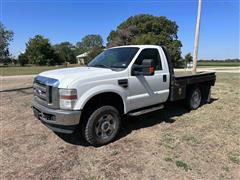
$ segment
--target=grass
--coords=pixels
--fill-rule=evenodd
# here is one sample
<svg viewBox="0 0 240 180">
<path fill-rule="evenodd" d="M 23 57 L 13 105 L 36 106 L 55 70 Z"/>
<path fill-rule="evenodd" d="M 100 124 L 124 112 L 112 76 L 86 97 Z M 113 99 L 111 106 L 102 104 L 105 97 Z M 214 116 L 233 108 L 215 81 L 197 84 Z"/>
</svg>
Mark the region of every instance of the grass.
<svg viewBox="0 0 240 180">
<path fill-rule="evenodd" d="M 186 141 L 188 145 L 189 144 L 194 145 L 199 144 L 198 140 L 193 136 L 188 134 L 186 134 L 182 136 L 182 141 Z"/>
<path fill-rule="evenodd" d="M 64 68 L 66 67 L 62 65 L 56 66 L 31 66 L 29 65 L 24 67 L 18 66 L 14 66 L 10 65 L 12 66 L 0 66 L 0 75 L 3 76 L 23 75 L 27 75 L 38 74 L 44 71 L 56 69 Z M 81 65 L 76 64 L 70 64 L 72 65 L 68 65 L 68 67 L 77 67 Z"/>
<path fill-rule="evenodd" d="M 38 74 L 44 71 L 56 69 L 65 68 L 65 66 L 64 65 L 54 66 L 36 66 L 28 65 L 24 67 L 18 66 L 20 65 L 15 66 L 11 65 L 7 66 L 0 65 L 0 75 L 3 76 L 23 75 L 29 75 Z M 208 67 L 214 66 L 217 67 L 217 66 L 224 67 L 222 66 L 229 67 L 233 67 L 240 66 L 240 62 L 220 62 L 222 61 L 216 62 L 206 62 L 200 61 L 199 63 L 198 61 L 198 66 L 203 67 L 203 66 Z M 81 65 L 75 64 L 71 64 L 67 66 L 70 67 L 77 67 Z"/>
<path fill-rule="evenodd" d="M 163 159 L 167 162 L 173 162 L 173 159 L 169 157 L 167 157 Z"/>
<path fill-rule="evenodd" d="M 234 163 L 240 165 L 240 152 L 231 152 L 228 157 L 229 157 L 230 160 Z"/>
<path fill-rule="evenodd" d="M 175 162 L 175 163 L 177 167 L 182 169 L 186 171 L 191 170 L 191 169 L 188 164 L 183 161 L 179 160 L 178 160 L 176 161 Z"/>
<path fill-rule="evenodd" d="M 181 160 L 175 160 L 175 162 L 176 166 L 181 169 L 185 170 L 186 172 L 190 170 L 192 170 L 192 168 L 185 162 Z M 170 163 L 174 162 L 174 160 L 172 158 L 168 157 L 167 157 L 163 159 L 167 162 L 171 162 Z"/>
<path fill-rule="evenodd" d="M 115 156 L 119 154 L 120 152 L 116 150 L 112 150 L 114 151 L 110 154 L 113 156 Z"/>
<path fill-rule="evenodd" d="M 165 109 L 137 117 L 125 117 L 121 131 L 116 141 L 104 146 L 96 148 L 87 145 L 81 139 L 81 132 L 77 131 L 75 135 L 63 135 L 54 133 L 34 118 L 30 105 L 32 98 L 32 89 L 1 93 L 0 108 L 2 111 L 3 117 L 0 124 L 2 132 L 0 151 L 1 157 L 1 175 L 2 179 L 74 179 L 77 177 L 82 177 L 82 179 L 118 179 L 121 177 L 125 179 L 223 179 L 239 179 L 240 157 L 239 139 L 240 135 L 240 120 L 239 116 L 240 112 L 239 106 L 240 100 L 240 73 L 216 73 L 217 77 L 216 83 L 212 90 L 212 103 L 203 105 L 198 110 L 188 111 L 182 103 L 174 103 L 165 106 Z M 22 77 L 19 83 L 19 79 L 11 78 L 7 78 L 2 84 L 6 88 L 23 87 L 33 83 Z"/>
<path fill-rule="evenodd" d="M 200 61 L 199 63 L 198 61 L 198 66 L 219 66 L 223 67 L 223 66 L 227 67 L 231 67 L 240 66 L 240 62 L 223 62 L 225 61 L 221 62 L 222 61 L 214 62 L 208 62 L 210 61 L 206 62 Z"/>
</svg>

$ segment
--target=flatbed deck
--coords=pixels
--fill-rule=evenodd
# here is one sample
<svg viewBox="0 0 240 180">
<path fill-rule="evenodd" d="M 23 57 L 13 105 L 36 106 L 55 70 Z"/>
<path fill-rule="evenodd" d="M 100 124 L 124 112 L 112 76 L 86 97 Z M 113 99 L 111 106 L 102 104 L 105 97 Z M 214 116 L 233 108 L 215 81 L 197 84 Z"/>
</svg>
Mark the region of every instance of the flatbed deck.
<svg viewBox="0 0 240 180">
<path fill-rule="evenodd" d="M 187 77 L 198 76 L 206 75 L 207 73 L 207 75 L 215 73 L 216 72 L 206 72 L 204 71 L 198 72 L 195 74 L 190 71 L 180 71 L 182 72 L 177 71 L 179 72 L 174 72 L 175 74 L 175 78 Z"/>
<path fill-rule="evenodd" d="M 174 101 L 178 100 L 185 99 L 188 92 L 191 88 L 191 86 L 200 86 L 203 92 L 204 96 L 207 95 L 210 89 L 210 87 L 214 85 L 215 83 L 216 77 L 215 72 L 198 72 L 195 74 L 194 74 L 191 72 L 177 72 L 177 73 L 173 75 L 171 84 L 170 93 L 170 101 Z"/>
<path fill-rule="evenodd" d="M 216 75 L 215 77 L 215 72 L 199 72 L 195 74 L 194 74 L 190 72 L 186 72 L 186 74 L 175 74 L 174 77 L 175 81 L 182 81 L 180 80 L 186 81 L 186 84 L 190 84 L 204 81 L 214 81 L 215 83 Z"/>
</svg>

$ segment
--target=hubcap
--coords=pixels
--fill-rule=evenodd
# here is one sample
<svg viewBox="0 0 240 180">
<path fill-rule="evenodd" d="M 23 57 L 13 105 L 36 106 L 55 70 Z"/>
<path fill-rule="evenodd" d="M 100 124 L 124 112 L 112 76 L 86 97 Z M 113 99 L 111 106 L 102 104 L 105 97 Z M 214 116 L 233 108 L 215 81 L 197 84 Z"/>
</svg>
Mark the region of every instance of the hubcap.
<svg viewBox="0 0 240 180">
<path fill-rule="evenodd" d="M 195 90 L 192 95 L 191 101 L 193 108 L 196 108 L 200 105 L 201 101 L 201 95 L 199 90 Z"/>
<path fill-rule="evenodd" d="M 110 114 L 106 114 L 102 116 L 98 119 L 98 120 L 95 127 L 95 132 L 98 137 L 103 139 L 110 138 L 111 138 L 116 129 L 116 121 L 112 115 Z"/>
</svg>

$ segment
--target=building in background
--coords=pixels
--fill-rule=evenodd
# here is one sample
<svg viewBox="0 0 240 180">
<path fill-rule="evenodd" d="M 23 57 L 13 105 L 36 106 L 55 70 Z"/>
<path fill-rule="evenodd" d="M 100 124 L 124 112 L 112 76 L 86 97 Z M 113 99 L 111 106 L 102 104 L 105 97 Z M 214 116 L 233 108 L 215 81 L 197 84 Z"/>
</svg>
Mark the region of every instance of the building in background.
<svg viewBox="0 0 240 180">
<path fill-rule="evenodd" d="M 85 65 L 86 60 L 88 55 L 88 52 L 84 52 L 86 53 L 81 54 L 77 56 L 76 55 L 77 61 L 78 64 Z"/>
</svg>

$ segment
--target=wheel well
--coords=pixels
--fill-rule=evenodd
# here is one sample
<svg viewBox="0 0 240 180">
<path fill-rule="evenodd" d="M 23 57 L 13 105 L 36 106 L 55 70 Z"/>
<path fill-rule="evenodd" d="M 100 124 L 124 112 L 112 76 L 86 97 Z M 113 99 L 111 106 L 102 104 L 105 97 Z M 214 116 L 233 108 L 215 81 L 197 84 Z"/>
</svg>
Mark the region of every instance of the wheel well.
<svg viewBox="0 0 240 180">
<path fill-rule="evenodd" d="M 121 96 L 116 93 L 111 92 L 108 92 L 104 93 L 98 94 L 94 96 L 90 99 L 88 101 L 84 106 L 83 111 L 88 111 L 89 109 L 93 109 L 93 107 L 99 107 L 105 105 L 109 105 L 113 106 L 118 110 L 120 114 L 124 114 L 124 104 L 122 99 Z"/>
<path fill-rule="evenodd" d="M 199 88 L 201 92 L 203 102 L 208 96 L 209 91 L 211 87 L 212 86 L 208 83 L 202 83 L 200 84 L 191 84 L 187 86 L 187 95 L 193 88 L 197 87 Z"/>
</svg>

